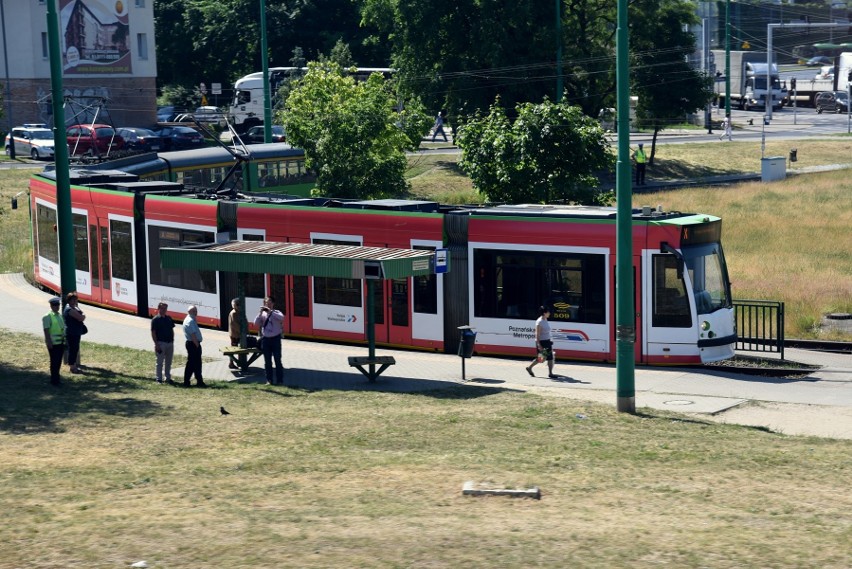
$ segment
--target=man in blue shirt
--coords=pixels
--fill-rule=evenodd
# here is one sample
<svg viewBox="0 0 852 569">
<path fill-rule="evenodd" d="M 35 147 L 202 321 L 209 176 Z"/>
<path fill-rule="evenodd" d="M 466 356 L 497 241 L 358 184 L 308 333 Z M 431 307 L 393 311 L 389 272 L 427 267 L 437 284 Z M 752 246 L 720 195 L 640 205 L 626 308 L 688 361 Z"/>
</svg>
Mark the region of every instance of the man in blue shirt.
<svg viewBox="0 0 852 569">
<path fill-rule="evenodd" d="M 201 349 L 202 335 L 196 320 L 197 312 L 197 306 L 190 306 L 187 312 L 187 315 L 183 322 L 183 329 L 186 343 L 187 357 L 187 361 L 184 373 L 184 386 L 189 388 L 191 375 L 195 375 L 196 381 L 198 387 L 206 387 L 202 377 L 202 347 Z"/>
<path fill-rule="evenodd" d="M 283 385 L 282 345 L 281 345 L 284 316 L 282 312 L 274 308 L 275 302 L 274 297 L 266 297 L 260 310 L 253 323 L 261 330 L 261 349 L 264 359 L 266 378 L 266 384 L 273 385 L 272 372 L 273 359 L 275 364 L 276 378 L 275 383 Z"/>
</svg>

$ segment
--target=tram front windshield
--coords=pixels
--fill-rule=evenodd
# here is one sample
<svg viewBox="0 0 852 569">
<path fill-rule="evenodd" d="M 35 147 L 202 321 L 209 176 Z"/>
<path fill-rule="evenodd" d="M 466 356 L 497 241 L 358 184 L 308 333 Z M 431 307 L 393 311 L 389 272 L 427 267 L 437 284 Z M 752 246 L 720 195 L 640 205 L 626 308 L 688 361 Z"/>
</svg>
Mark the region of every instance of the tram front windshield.
<svg viewBox="0 0 852 569">
<path fill-rule="evenodd" d="M 729 281 L 723 252 L 720 243 L 711 243 L 702 245 L 688 246 L 683 246 L 682 251 L 694 292 L 697 311 L 700 315 L 713 312 L 721 308 L 728 308 L 732 307 Z"/>
</svg>

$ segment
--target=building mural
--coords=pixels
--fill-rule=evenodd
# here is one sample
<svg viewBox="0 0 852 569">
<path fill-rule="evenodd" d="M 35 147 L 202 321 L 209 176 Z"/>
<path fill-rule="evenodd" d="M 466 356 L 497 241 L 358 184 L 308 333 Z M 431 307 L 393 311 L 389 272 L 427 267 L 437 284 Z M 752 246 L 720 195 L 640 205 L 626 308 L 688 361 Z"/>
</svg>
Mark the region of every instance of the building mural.
<svg viewBox="0 0 852 569">
<path fill-rule="evenodd" d="M 83 74 L 131 74 L 131 55 L 129 47 L 129 19 L 127 3 L 131 0 L 60 0 L 61 34 L 64 75 Z"/>
</svg>

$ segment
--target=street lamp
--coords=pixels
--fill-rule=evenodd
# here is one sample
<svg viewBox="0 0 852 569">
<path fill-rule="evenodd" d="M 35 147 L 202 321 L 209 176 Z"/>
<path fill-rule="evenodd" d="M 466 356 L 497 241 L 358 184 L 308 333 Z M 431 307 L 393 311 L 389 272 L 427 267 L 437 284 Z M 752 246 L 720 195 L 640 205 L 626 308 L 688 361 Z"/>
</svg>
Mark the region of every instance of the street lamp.
<svg viewBox="0 0 852 569">
<path fill-rule="evenodd" d="M 13 161 L 16 157 L 15 152 L 15 147 L 13 131 L 12 112 L 12 104 L 9 80 L 8 55 L 6 34 L 4 0 L 0 0 L 0 25 L 2 25 L 4 61 L 5 79 L 5 99 L 8 106 L 8 115 L 10 143 L 9 150 L 9 156 Z"/>
</svg>

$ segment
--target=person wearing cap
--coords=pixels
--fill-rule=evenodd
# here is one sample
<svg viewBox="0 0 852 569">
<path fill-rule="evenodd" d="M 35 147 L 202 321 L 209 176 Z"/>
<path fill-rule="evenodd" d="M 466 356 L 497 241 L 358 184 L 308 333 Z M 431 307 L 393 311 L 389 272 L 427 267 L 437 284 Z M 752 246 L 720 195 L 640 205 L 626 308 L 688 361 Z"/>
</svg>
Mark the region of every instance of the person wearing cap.
<svg viewBox="0 0 852 569">
<path fill-rule="evenodd" d="M 185 345 L 187 352 L 187 361 L 184 372 L 184 387 L 190 387 L 190 378 L 194 375 L 198 387 L 207 387 L 202 377 L 202 334 L 199 326 L 196 320 L 197 312 L 197 306 L 190 306 L 183 322 L 183 329 L 185 340 Z"/>
<path fill-rule="evenodd" d="M 60 313 L 61 299 L 58 297 L 54 297 L 49 300 L 50 308 L 50 312 L 43 316 L 42 321 L 46 346 L 49 354 L 50 362 L 50 383 L 55 386 L 61 385 L 60 377 L 60 373 L 65 347 L 65 321 Z"/>
<path fill-rule="evenodd" d="M 636 169 L 635 182 L 637 186 L 645 184 L 645 173 L 647 160 L 647 156 L 643 148 L 643 143 L 639 143 L 638 148 L 632 155 L 634 161 L 636 165 Z"/>
</svg>

